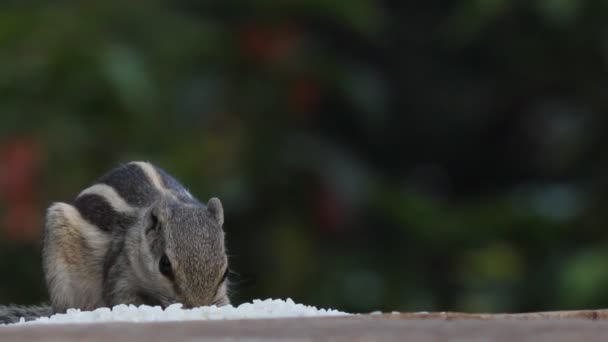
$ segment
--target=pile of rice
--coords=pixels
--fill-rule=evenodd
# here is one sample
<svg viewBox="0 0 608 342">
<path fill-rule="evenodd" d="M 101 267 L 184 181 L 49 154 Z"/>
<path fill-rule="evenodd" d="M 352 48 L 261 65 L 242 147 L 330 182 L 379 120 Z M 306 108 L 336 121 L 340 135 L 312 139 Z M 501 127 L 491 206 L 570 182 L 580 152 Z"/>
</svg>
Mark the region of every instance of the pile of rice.
<svg viewBox="0 0 608 342">
<path fill-rule="evenodd" d="M 340 311 L 329 309 L 317 309 L 316 307 L 297 304 L 289 298 L 285 300 L 275 299 L 255 300 L 251 303 L 244 303 L 236 307 L 230 305 L 221 307 L 214 306 L 183 309 L 181 304 L 174 304 L 164 309 L 158 306 L 153 307 L 144 305 L 138 307 L 133 305 L 118 305 L 111 308 L 100 308 L 93 311 L 82 311 L 78 309 L 70 309 L 64 314 L 56 314 L 50 317 L 43 317 L 26 323 L 23 318 L 18 324 L 55 324 L 109 322 L 142 322 L 165 321 L 213 320 L 250 319 L 296 317 L 349 315 Z"/>
</svg>

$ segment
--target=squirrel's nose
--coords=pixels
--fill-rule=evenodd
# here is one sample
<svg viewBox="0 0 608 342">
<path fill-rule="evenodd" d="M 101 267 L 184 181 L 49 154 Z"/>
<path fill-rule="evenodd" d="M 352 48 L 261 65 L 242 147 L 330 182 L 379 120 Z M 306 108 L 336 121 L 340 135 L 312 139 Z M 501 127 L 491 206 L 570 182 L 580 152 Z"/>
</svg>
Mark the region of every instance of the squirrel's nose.
<svg viewBox="0 0 608 342">
<path fill-rule="evenodd" d="M 212 295 L 208 295 L 202 294 L 204 295 L 196 296 L 195 294 L 191 294 L 191 296 L 187 296 L 190 298 L 184 298 L 183 304 L 185 308 L 193 308 L 203 306 L 208 306 L 212 305 L 213 300 L 213 296 Z"/>
</svg>

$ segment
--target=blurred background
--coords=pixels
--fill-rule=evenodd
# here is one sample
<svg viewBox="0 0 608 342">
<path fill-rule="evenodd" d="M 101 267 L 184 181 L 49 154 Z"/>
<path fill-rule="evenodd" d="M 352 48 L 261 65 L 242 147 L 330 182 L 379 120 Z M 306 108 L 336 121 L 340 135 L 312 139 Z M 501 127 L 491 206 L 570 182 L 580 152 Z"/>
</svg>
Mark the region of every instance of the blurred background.
<svg viewBox="0 0 608 342">
<path fill-rule="evenodd" d="M 437 310 L 504 312 L 608 307 L 608 116 L 608 2 L 586 0 L 478 0 L 417 2 L 357 0 L 223 1 L 131 1 L 45 2 L 4 0 L 0 8 L 0 303 L 36 303 L 46 298 L 40 263 L 40 242 L 44 210 L 52 201 L 71 201 L 77 193 L 114 165 L 131 160 L 148 160 L 171 172 L 202 200 L 218 195 L 224 203 L 235 304 L 257 298 L 292 298 L 297 302 L 355 312 Z"/>
</svg>

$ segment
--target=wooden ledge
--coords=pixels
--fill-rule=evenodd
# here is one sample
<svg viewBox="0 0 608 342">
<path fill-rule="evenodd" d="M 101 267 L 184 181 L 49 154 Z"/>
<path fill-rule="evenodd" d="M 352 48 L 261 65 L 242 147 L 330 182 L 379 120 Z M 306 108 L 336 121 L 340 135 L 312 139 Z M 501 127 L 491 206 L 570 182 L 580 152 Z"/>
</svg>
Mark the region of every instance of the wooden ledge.
<svg viewBox="0 0 608 342">
<path fill-rule="evenodd" d="M 111 323 L 56 325 L 17 325 L 0 327 L 0 341 L 42 341 L 46 342 L 65 341 L 106 341 L 115 342 L 132 341 L 137 342 L 215 340 L 249 340 L 262 341 L 307 340 L 361 341 L 378 340 L 437 341 L 556 341 L 605 341 L 608 334 L 608 312 L 604 310 L 572 311 L 517 314 L 469 314 L 448 312 L 444 313 L 408 313 L 369 315 L 249 320 L 160 322 L 144 323 Z"/>
<path fill-rule="evenodd" d="M 371 315 L 371 317 L 377 316 L 386 319 L 404 319 L 409 320 L 424 319 L 447 320 L 540 320 L 557 320 L 572 319 L 595 320 L 608 320 L 608 309 L 603 309 L 599 310 L 590 310 L 558 311 L 536 312 L 525 313 L 503 314 L 468 313 L 454 312 L 432 312 L 428 313 L 424 312 L 416 313 L 402 313 L 375 315 Z"/>
</svg>

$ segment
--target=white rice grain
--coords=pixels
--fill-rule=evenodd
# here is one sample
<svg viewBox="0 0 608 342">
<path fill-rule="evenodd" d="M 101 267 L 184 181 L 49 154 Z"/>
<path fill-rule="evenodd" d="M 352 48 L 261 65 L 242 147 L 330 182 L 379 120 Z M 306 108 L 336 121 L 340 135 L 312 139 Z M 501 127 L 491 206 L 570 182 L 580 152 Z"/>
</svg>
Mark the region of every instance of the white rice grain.
<svg viewBox="0 0 608 342">
<path fill-rule="evenodd" d="M 298 304 L 289 298 L 287 300 L 273 299 L 261 300 L 257 299 L 250 303 L 244 303 L 236 307 L 230 305 L 220 307 L 212 306 L 183 309 L 181 304 L 174 304 L 164 309 L 158 306 L 153 307 L 144 305 L 138 307 L 133 305 L 118 305 L 111 308 L 100 308 L 93 311 L 82 311 L 78 309 L 69 309 L 65 314 L 56 314 L 50 317 L 43 317 L 27 322 L 22 318 L 18 324 L 63 324 L 109 322 L 144 322 L 169 321 L 218 320 L 251 319 L 274 318 L 324 316 L 350 315 L 347 313 L 330 309 L 317 309 L 316 307 Z"/>
</svg>

